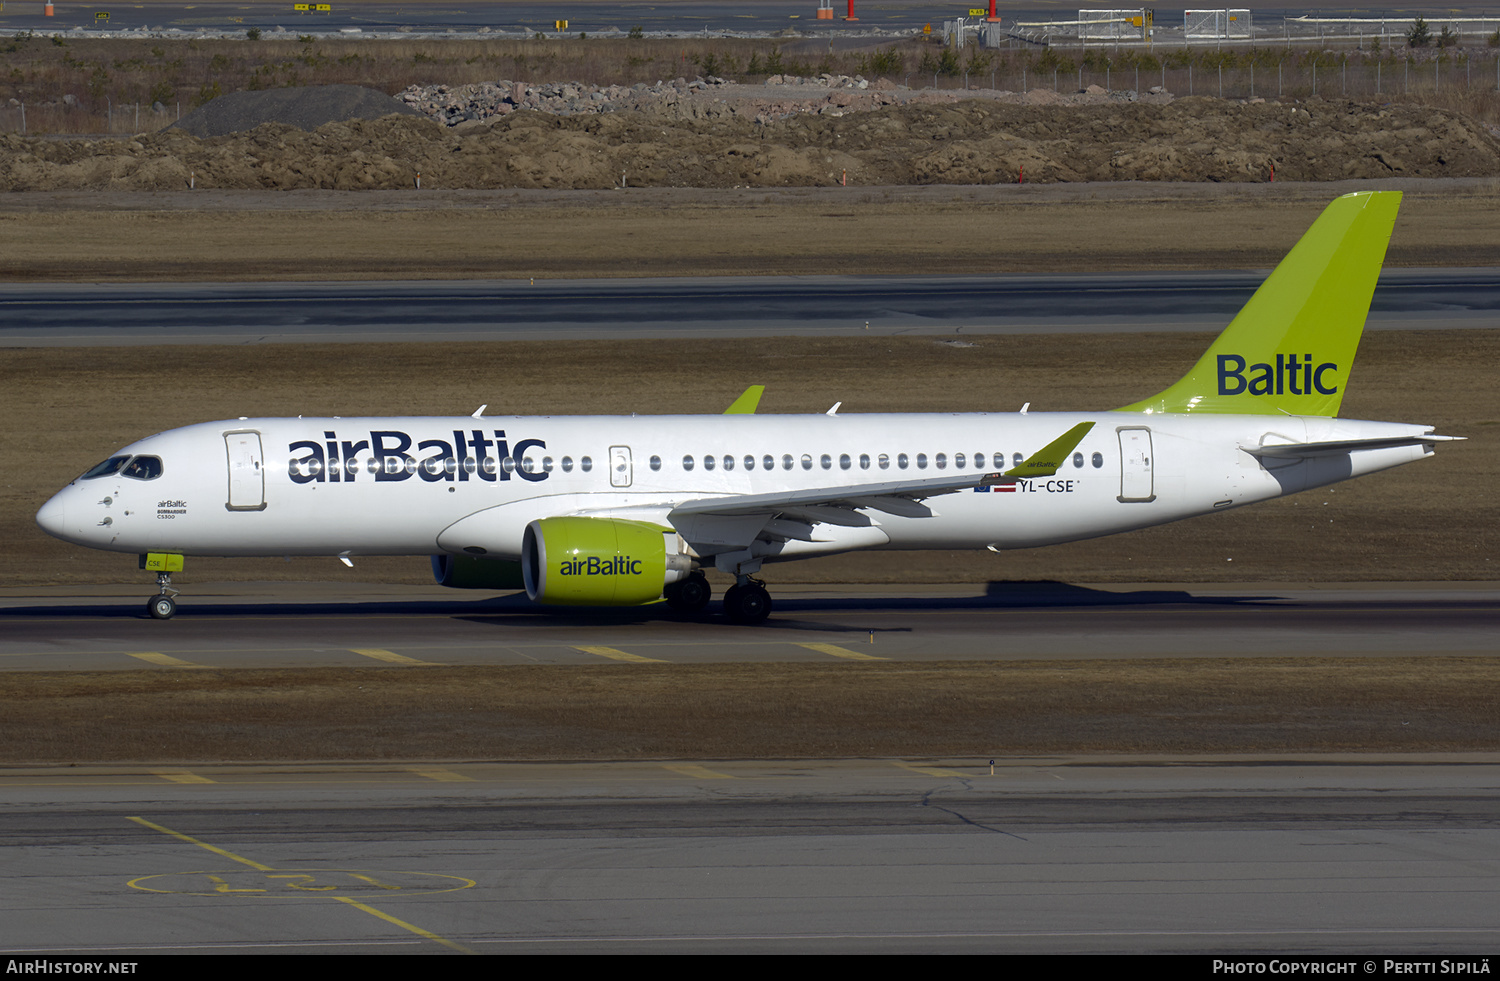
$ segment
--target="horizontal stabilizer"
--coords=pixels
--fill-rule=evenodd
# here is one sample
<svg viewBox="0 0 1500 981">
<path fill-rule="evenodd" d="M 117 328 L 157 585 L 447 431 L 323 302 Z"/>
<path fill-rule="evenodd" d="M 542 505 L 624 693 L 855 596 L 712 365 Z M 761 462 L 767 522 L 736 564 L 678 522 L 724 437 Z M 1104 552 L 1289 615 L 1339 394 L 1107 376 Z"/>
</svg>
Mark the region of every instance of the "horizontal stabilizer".
<svg viewBox="0 0 1500 981">
<path fill-rule="evenodd" d="M 1305 458 L 1343 454 L 1359 450 L 1380 449 L 1404 446 L 1431 445 L 1438 442 L 1459 441 L 1467 438 L 1429 434 L 1417 434 L 1387 437 L 1263 445 L 1254 447 L 1241 447 L 1250 455 L 1258 457 L 1287 458 Z"/>
</svg>

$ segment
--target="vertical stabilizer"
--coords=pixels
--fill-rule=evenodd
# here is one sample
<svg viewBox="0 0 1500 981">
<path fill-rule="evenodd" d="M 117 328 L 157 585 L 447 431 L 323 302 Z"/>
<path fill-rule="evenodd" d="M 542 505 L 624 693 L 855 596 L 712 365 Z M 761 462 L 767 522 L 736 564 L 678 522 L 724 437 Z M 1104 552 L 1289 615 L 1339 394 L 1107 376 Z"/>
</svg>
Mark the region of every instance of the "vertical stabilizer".
<svg viewBox="0 0 1500 981">
<path fill-rule="evenodd" d="M 1120 410 L 1153 413 L 1289 414 L 1332 417 L 1338 413 L 1401 198 L 1400 192 L 1356 192 L 1336 198 L 1287 255 L 1188 374 L 1165 391 Z"/>
</svg>

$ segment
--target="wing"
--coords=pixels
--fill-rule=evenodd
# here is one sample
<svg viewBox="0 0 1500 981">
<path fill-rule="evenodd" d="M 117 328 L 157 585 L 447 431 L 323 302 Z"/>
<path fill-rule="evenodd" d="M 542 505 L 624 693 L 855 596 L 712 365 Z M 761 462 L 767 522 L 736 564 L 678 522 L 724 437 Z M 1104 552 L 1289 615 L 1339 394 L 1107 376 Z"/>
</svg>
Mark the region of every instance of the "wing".
<svg viewBox="0 0 1500 981">
<path fill-rule="evenodd" d="M 966 474 L 792 490 L 759 494 L 706 497 L 678 502 L 665 517 L 697 554 L 704 557 L 739 552 L 749 556 L 757 541 L 773 547 L 792 542 L 816 543 L 831 547 L 821 550 L 832 551 L 882 544 L 888 540 L 869 511 L 905 518 L 926 518 L 935 513 L 925 502 L 932 497 L 1034 477 L 1053 475 L 1095 423 L 1080 423 L 1009 471 Z M 803 554 L 820 549 L 792 549 Z"/>
</svg>

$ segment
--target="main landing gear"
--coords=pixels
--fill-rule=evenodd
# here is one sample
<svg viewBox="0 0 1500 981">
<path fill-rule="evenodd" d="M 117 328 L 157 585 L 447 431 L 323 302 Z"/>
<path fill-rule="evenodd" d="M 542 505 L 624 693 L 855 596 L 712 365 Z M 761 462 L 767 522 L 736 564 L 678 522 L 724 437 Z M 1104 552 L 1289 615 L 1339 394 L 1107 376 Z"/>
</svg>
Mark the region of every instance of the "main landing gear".
<svg viewBox="0 0 1500 981">
<path fill-rule="evenodd" d="M 756 624 L 765 620 L 771 612 L 772 602 L 763 582 L 741 575 L 736 584 L 726 591 L 722 600 L 725 616 L 732 622 L 740 624 Z M 698 613 L 708 607 L 713 589 L 700 569 L 684 579 L 668 586 L 664 592 L 665 601 L 672 610 L 682 613 Z"/>
<path fill-rule="evenodd" d="M 171 587 L 171 572 L 159 572 L 157 578 L 159 593 L 148 600 L 146 607 L 147 611 L 152 618 L 160 620 L 170 619 L 175 615 L 176 605 L 174 597 L 179 592 Z"/>
<path fill-rule="evenodd" d="M 724 613 L 732 622 L 740 624 L 757 624 L 763 622 L 771 614 L 772 602 L 763 582 L 742 575 L 738 579 L 737 583 L 726 591 L 723 598 Z"/>
<path fill-rule="evenodd" d="M 704 609 L 710 601 L 712 592 L 711 587 L 702 571 L 698 570 L 691 573 L 688 577 L 666 586 L 664 596 L 669 607 L 675 611 L 686 613 L 696 613 Z"/>
</svg>

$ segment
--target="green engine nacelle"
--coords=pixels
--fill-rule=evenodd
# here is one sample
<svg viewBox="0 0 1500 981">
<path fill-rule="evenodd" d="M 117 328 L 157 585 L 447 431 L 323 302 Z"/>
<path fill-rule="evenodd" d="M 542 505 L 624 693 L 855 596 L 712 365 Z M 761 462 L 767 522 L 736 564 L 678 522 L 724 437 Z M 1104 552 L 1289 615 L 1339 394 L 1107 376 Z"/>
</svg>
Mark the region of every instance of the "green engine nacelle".
<svg viewBox="0 0 1500 981">
<path fill-rule="evenodd" d="M 440 585 L 455 588 L 505 590 L 517 590 L 525 587 L 520 562 L 493 559 L 464 555 L 440 554 L 431 556 L 433 575 Z"/>
<path fill-rule="evenodd" d="M 548 604 L 618 606 L 646 604 L 660 599 L 665 586 L 691 573 L 691 558 L 677 551 L 676 532 L 644 522 L 614 518 L 558 517 L 532 521 L 525 530 L 522 552 L 522 569 L 527 592 L 531 600 Z"/>
</svg>

